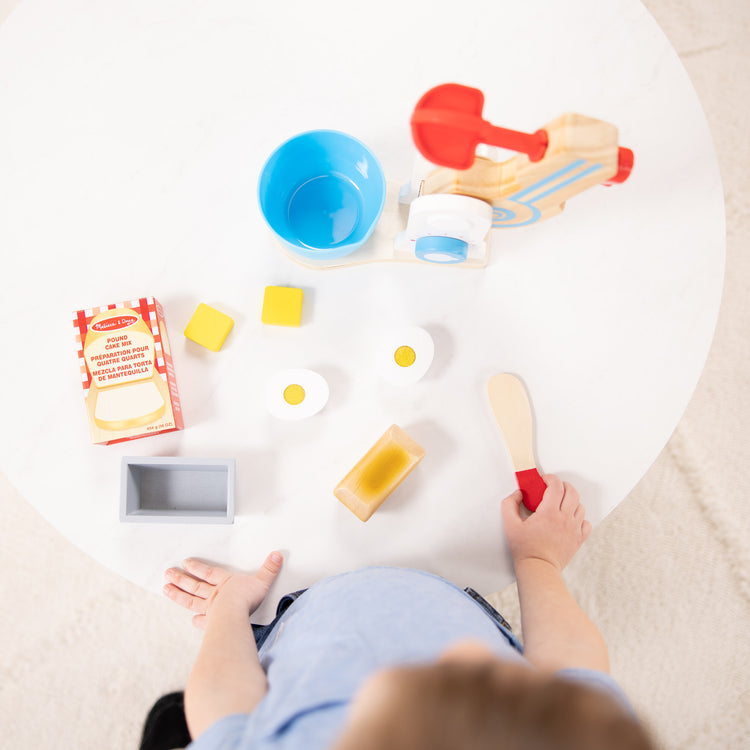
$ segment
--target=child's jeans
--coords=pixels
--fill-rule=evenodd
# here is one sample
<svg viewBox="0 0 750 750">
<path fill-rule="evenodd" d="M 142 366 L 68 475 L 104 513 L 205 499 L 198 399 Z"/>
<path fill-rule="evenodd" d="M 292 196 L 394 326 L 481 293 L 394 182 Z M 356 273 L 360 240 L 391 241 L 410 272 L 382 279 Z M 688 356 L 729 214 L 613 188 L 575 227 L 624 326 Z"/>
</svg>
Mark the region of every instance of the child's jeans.
<svg viewBox="0 0 750 750">
<path fill-rule="evenodd" d="M 286 595 L 281 598 L 277 606 L 276 614 L 272 622 L 266 625 L 252 624 L 253 632 L 258 650 L 259 650 L 281 617 L 291 604 L 304 593 L 308 589 L 303 589 Z"/>
<path fill-rule="evenodd" d="M 488 602 L 472 588 L 468 587 L 464 591 L 477 603 L 494 622 L 509 642 L 519 653 L 523 653 L 523 648 L 521 642 L 513 633 L 510 625 L 504 617 Z M 277 606 L 276 615 L 270 624 L 264 625 L 252 624 L 257 647 L 259 650 L 283 614 L 295 600 L 305 593 L 306 588 L 283 596 Z"/>
</svg>

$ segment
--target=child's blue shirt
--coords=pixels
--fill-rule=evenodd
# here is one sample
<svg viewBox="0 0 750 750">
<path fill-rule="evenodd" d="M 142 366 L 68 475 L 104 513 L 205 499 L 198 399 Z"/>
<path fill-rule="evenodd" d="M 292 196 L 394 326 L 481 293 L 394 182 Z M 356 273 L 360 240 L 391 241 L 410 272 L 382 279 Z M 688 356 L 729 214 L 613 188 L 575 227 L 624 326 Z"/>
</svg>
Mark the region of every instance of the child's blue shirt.
<svg viewBox="0 0 750 750">
<path fill-rule="evenodd" d="M 432 662 L 449 646 L 461 640 L 480 640 L 500 658 L 524 663 L 516 641 L 470 595 L 442 578 L 420 571 L 397 568 L 369 568 L 325 579 L 313 586 L 286 610 L 258 653 L 268 677 L 268 692 L 251 715 L 232 715 L 219 720 L 188 747 L 192 750 L 323 750 L 331 747 L 343 728 L 349 702 L 361 684 L 375 671 L 389 666 Z M 566 670 L 563 675 L 608 692 L 630 707 L 621 689 L 608 674 L 587 670 Z"/>
</svg>

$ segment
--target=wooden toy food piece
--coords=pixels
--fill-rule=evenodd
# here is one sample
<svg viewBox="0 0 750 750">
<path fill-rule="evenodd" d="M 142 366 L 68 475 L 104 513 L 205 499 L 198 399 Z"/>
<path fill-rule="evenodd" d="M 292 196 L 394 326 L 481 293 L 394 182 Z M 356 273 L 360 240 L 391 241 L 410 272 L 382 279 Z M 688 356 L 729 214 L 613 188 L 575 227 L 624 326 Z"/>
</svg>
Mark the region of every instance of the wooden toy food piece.
<svg viewBox="0 0 750 750">
<path fill-rule="evenodd" d="M 476 157 L 469 169 L 459 170 L 442 167 L 428 175 L 423 186 L 423 194 L 445 193 L 465 195 L 487 201 L 493 206 L 493 228 L 517 227 L 533 224 L 559 214 L 568 199 L 597 184 L 609 184 L 625 181 L 633 165 L 632 151 L 618 147 L 618 133 L 614 125 L 577 114 L 564 114 L 544 127 L 549 140 L 543 158 L 532 162 L 526 154 L 520 153 L 505 162 L 498 162 L 482 157 Z"/>
<path fill-rule="evenodd" d="M 283 420 L 297 420 L 313 416 L 323 409 L 329 399 L 329 387 L 327 382 L 319 373 L 306 369 L 297 368 L 285 370 L 276 373 L 267 381 L 266 390 L 266 407 L 273 416 Z"/>
<path fill-rule="evenodd" d="M 487 390 L 492 410 L 503 435 L 514 466 L 518 484 L 522 492 L 524 505 L 531 511 L 536 510 L 547 486 L 536 468 L 533 451 L 533 432 L 531 412 L 527 395 L 523 385 L 519 379 L 508 373 L 493 375 L 488 382 Z"/>
<path fill-rule="evenodd" d="M 378 368 L 381 375 L 386 381 L 396 385 L 409 385 L 417 382 L 426 374 L 433 360 L 434 354 L 434 343 L 432 338 L 426 330 L 417 326 L 408 326 L 398 329 L 391 330 L 384 334 L 379 347 Z"/>
<path fill-rule="evenodd" d="M 394 424 L 380 438 L 334 490 L 334 495 L 362 521 L 367 521 L 380 506 L 421 460 L 425 454 L 425 450 L 403 430 Z"/>
<path fill-rule="evenodd" d="M 229 316 L 206 304 L 200 302 L 184 331 L 185 336 L 195 342 L 215 352 L 219 352 L 235 321 Z"/>
<path fill-rule="evenodd" d="M 265 289 L 261 317 L 262 323 L 269 325 L 299 327 L 301 323 L 302 307 L 304 294 L 302 289 L 290 287 L 267 286 Z"/>
</svg>

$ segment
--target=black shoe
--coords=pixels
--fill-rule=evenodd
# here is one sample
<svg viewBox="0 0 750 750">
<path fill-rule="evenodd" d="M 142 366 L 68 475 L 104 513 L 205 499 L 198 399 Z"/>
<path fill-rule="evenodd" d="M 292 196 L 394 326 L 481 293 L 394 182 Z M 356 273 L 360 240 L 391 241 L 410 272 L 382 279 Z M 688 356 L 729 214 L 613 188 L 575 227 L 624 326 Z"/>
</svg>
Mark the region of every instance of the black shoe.
<svg viewBox="0 0 750 750">
<path fill-rule="evenodd" d="M 176 692 L 161 697 L 153 706 L 146 719 L 139 750 L 175 750 L 175 748 L 185 748 L 191 741 L 185 717 L 183 692 Z"/>
</svg>

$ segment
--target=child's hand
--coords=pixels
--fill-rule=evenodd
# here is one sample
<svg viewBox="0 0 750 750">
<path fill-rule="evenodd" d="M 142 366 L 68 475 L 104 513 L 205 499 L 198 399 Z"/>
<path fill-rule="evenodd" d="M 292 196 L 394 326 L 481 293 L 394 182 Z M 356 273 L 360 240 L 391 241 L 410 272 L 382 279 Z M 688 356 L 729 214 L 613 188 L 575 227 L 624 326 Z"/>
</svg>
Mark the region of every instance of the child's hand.
<svg viewBox="0 0 750 750">
<path fill-rule="evenodd" d="M 568 483 L 563 483 L 556 475 L 546 475 L 542 478 L 548 486 L 536 511 L 530 515 L 521 511 L 522 496 L 520 491 L 516 491 L 502 501 L 502 513 L 505 533 L 515 565 L 526 559 L 534 558 L 549 562 L 560 571 L 565 567 L 589 535 L 593 526 L 585 518 L 585 510 L 574 487 Z"/>
<path fill-rule="evenodd" d="M 193 558 L 183 561 L 183 568 L 171 568 L 165 571 L 165 577 L 169 582 L 162 588 L 165 595 L 183 607 L 197 613 L 193 619 L 193 625 L 205 630 L 207 617 L 218 601 L 242 608 L 249 616 L 259 607 L 282 566 L 283 558 L 279 552 L 271 552 L 260 569 L 255 575 L 235 574 L 216 566 L 209 565 Z"/>
</svg>

